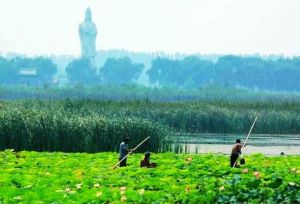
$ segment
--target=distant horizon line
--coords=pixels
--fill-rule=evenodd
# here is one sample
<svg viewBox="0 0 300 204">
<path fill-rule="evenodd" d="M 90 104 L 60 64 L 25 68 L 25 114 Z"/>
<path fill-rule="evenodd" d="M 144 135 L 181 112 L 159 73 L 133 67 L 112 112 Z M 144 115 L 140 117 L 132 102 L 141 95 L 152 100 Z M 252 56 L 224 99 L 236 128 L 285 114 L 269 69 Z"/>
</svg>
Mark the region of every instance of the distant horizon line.
<svg viewBox="0 0 300 204">
<path fill-rule="evenodd" d="M 138 50 L 140 51 L 121 48 L 114 48 L 112 49 L 101 49 L 96 51 L 97 53 L 102 52 L 125 52 L 138 54 L 139 53 L 144 54 L 155 55 L 160 56 L 158 55 L 173 56 L 179 55 L 186 56 L 236 56 L 240 56 L 244 57 L 247 56 L 268 57 L 276 57 L 291 58 L 300 57 L 300 54 L 296 55 L 287 55 L 282 53 L 280 54 L 271 53 L 267 54 L 263 53 L 212 53 L 190 52 L 180 52 L 178 51 L 174 52 L 160 51 L 156 51 Z M 0 51 L 0 56 L 5 57 L 7 57 L 7 55 L 12 55 L 30 57 L 38 57 L 42 56 L 53 57 L 61 56 L 72 57 L 77 58 L 81 56 L 80 54 L 57 54 L 53 53 L 33 54 L 27 54 L 19 52 L 15 52 L 11 51 L 7 52 Z"/>
</svg>

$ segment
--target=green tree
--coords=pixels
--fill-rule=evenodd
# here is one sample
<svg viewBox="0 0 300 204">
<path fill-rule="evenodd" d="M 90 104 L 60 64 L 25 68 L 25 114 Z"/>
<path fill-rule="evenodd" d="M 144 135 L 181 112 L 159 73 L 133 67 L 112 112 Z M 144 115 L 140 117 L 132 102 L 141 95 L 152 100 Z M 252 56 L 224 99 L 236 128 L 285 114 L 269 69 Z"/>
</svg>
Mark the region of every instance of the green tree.
<svg viewBox="0 0 300 204">
<path fill-rule="evenodd" d="M 17 69 L 14 65 L 13 63 L 6 59 L 2 57 L 0 57 L 0 84 L 11 84 L 16 83 L 17 79 Z"/>
<path fill-rule="evenodd" d="M 82 58 L 80 59 L 76 59 L 69 63 L 66 68 L 67 76 L 68 74 L 69 83 L 75 85 L 81 84 L 82 85 L 94 85 L 100 82 L 95 69 L 92 66 L 89 60 L 87 59 Z"/>
<path fill-rule="evenodd" d="M 58 73 L 57 72 L 57 65 L 53 63 L 53 62 L 51 59 L 42 57 L 37 57 L 32 60 L 32 65 L 37 68 L 37 74 L 43 79 L 44 83 L 51 83 L 51 82 L 53 79 L 54 74 Z"/>
<path fill-rule="evenodd" d="M 165 58 L 157 58 L 152 61 L 152 67 L 147 72 L 148 75 L 151 83 L 158 83 L 162 86 L 180 86 L 184 84 L 186 78 L 186 74 L 184 69 L 181 65 L 179 60 L 172 60 Z"/>
<path fill-rule="evenodd" d="M 136 81 L 139 77 L 141 73 L 144 68 L 144 64 L 134 63 L 128 58 L 126 56 L 125 58 L 121 58 L 117 59 L 111 58 L 107 59 L 103 67 L 100 68 L 100 76 L 104 84 L 115 84 L 119 85 L 131 83 Z"/>
<path fill-rule="evenodd" d="M 17 71 L 17 73 L 20 69 L 25 68 L 29 68 L 36 69 L 37 73 L 37 76 L 40 77 L 44 84 L 51 83 L 53 79 L 53 77 L 57 72 L 57 65 L 53 63 L 52 59 L 43 57 L 30 58 L 22 57 L 18 57 L 13 59 L 12 58 L 11 62 Z"/>
</svg>

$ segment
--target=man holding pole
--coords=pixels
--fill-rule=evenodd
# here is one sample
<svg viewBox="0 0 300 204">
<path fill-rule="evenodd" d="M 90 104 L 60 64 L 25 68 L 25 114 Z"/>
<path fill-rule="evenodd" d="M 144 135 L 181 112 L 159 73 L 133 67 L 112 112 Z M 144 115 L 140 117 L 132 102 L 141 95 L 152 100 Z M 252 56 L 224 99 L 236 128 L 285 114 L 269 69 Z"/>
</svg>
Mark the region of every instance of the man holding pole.
<svg viewBox="0 0 300 204">
<path fill-rule="evenodd" d="M 240 154 L 241 154 L 242 144 L 241 146 L 241 141 L 242 140 L 238 139 L 236 140 L 236 144 L 233 146 L 230 159 L 230 165 L 231 167 L 235 167 L 236 165 L 237 160 Z"/>
<path fill-rule="evenodd" d="M 239 139 L 236 140 L 236 143 L 233 148 L 232 151 L 230 159 L 230 163 L 231 167 L 235 167 L 237 163 L 237 160 L 240 154 L 241 154 L 241 150 L 246 144 L 248 140 L 254 126 L 258 117 L 256 117 L 247 135 L 247 136 L 245 141 L 242 146 L 241 144 L 241 140 Z"/>
<path fill-rule="evenodd" d="M 133 149 L 129 150 L 128 147 L 129 138 L 124 138 L 123 142 L 120 144 L 119 157 L 119 162 L 115 165 L 113 167 L 114 170 L 117 166 L 123 167 L 121 166 L 126 166 L 126 162 L 128 155 L 135 151 L 138 147 L 139 147 L 146 141 L 151 137 L 149 136 L 146 138 L 141 142 Z"/>
<path fill-rule="evenodd" d="M 126 156 L 129 152 L 128 146 L 129 140 L 129 139 L 130 138 L 126 137 L 122 140 L 124 141 L 120 144 L 119 155 L 119 162 L 120 162 L 119 166 L 122 167 L 126 166 L 127 158 L 127 156 Z"/>
</svg>

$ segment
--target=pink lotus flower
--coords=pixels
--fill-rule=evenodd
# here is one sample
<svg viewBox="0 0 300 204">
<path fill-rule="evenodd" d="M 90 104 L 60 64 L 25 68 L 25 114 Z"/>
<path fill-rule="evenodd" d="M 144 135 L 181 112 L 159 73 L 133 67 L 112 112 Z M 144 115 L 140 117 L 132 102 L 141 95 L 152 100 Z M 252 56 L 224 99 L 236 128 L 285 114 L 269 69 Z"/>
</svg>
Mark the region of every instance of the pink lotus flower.
<svg viewBox="0 0 300 204">
<path fill-rule="evenodd" d="M 256 170 L 253 174 L 258 180 L 260 177 L 260 173 L 257 171 Z"/>
<path fill-rule="evenodd" d="M 248 173 L 250 171 L 248 170 L 250 169 L 246 168 L 241 171 L 244 173 Z"/>
<path fill-rule="evenodd" d="M 126 187 L 125 186 L 121 186 L 123 187 L 120 187 L 120 191 L 126 191 Z"/>
</svg>

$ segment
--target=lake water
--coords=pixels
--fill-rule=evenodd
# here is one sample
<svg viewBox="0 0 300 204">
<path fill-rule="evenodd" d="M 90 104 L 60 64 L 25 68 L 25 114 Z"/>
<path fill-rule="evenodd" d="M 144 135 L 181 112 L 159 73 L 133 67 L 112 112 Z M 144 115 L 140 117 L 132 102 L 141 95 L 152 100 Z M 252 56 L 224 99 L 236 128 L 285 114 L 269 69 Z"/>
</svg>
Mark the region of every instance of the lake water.
<svg viewBox="0 0 300 204">
<path fill-rule="evenodd" d="M 230 154 L 233 145 L 236 139 L 240 138 L 243 142 L 247 135 L 229 134 L 179 134 L 181 133 L 174 135 L 175 141 L 176 144 L 180 144 L 181 152 L 186 153 L 215 153 Z M 258 134 L 250 135 L 249 139 L 246 145 L 241 152 L 244 154 L 248 154 L 261 153 L 267 155 L 280 155 L 281 152 L 283 152 L 287 155 L 300 155 L 300 135 L 280 135 Z"/>
</svg>

